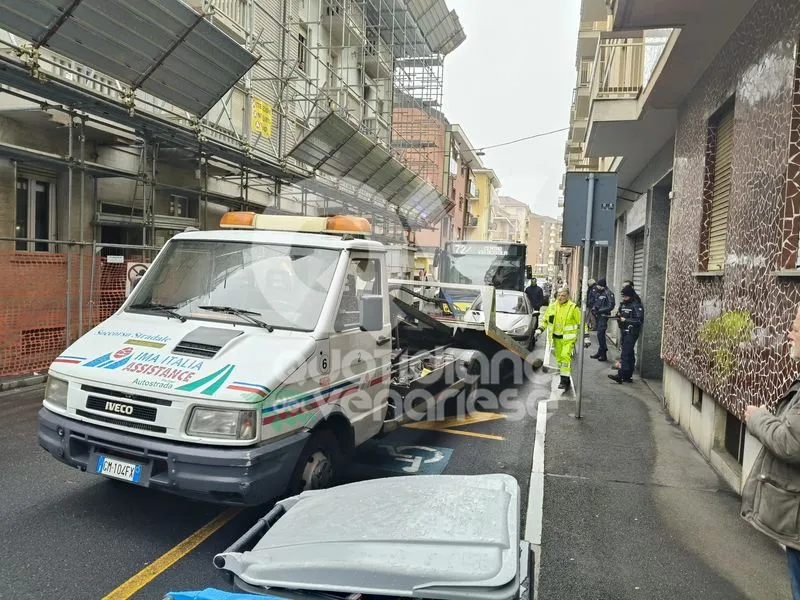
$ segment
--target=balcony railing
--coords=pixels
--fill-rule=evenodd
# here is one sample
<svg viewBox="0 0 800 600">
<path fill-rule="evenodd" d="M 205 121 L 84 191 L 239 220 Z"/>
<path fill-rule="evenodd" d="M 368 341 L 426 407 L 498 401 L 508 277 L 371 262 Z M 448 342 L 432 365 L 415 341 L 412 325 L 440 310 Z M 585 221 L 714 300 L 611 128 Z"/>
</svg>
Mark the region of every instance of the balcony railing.
<svg viewBox="0 0 800 600">
<path fill-rule="evenodd" d="M 592 98 L 637 98 L 643 89 L 644 81 L 645 48 L 643 38 L 615 38 L 602 40 L 596 56 L 592 85 Z"/>
</svg>

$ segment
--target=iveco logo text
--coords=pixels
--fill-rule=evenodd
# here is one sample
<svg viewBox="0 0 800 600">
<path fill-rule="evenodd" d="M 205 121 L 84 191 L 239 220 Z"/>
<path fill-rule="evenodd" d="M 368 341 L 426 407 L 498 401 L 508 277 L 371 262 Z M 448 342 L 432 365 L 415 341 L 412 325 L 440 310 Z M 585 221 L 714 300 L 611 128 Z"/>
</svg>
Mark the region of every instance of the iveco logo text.
<svg viewBox="0 0 800 600">
<path fill-rule="evenodd" d="M 129 415 L 133 414 L 134 407 L 129 405 L 109 401 L 105 403 L 105 410 L 111 412 Z"/>
</svg>

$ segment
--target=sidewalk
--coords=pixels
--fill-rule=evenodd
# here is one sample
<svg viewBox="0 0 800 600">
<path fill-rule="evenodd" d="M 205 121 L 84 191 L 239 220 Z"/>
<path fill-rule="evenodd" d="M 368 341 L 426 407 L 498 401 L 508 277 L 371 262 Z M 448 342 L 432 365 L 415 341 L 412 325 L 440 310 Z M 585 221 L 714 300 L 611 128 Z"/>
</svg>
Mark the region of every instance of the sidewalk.
<svg viewBox="0 0 800 600">
<path fill-rule="evenodd" d="M 739 516 L 739 498 L 711 468 L 664 411 L 657 396 L 637 376 L 635 384 L 618 385 L 607 378 L 610 365 L 587 358 L 584 374 L 585 390 L 580 421 L 569 415 L 577 409 L 573 394 L 563 395 L 561 400 L 549 404 L 544 453 L 545 468 L 541 571 L 538 597 L 543 600 L 566 599 L 675 599 L 732 600 L 742 598 L 783 600 L 790 597 L 785 555 L 777 545 L 750 527 Z"/>
</svg>

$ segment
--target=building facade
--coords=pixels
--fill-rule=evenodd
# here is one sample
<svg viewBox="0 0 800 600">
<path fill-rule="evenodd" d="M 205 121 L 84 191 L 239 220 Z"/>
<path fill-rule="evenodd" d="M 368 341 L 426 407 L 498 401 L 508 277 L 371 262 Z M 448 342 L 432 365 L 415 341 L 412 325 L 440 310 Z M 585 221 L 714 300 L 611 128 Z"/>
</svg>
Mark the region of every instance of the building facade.
<svg viewBox="0 0 800 600">
<path fill-rule="evenodd" d="M 562 220 L 533 213 L 530 215 L 527 239 L 527 264 L 531 266 L 534 274 L 541 276 L 556 277 L 558 273 L 558 258 L 561 245 Z"/>
<path fill-rule="evenodd" d="M 492 209 L 492 224 L 490 236 L 490 240 L 517 242 L 527 244 L 530 222 L 531 211 L 528 205 L 511 197 L 499 196 Z"/>
<path fill-rule="evenodd" d="M 480 168 L 473 171 L 473 177 L 468 194 L 470 216 L 475 220 L 470 220 L 470 225 L 467 229 L 467 240 L 490 240 L 493 207 L 497 205 L 498 199 L 498 191 L 503 184 L 493 169 Z"/>
<path fill-rule="evenodd" d="M 608 90 L 608 79 L 593 85 L 592 108 L 584 149 L 589 156 L 619 157 L 620 194 L 616 238 L 609 255 L 615 281 L 632 277 L 643 292 L 646 319 L 639 351 L 644 375 L 662 368 L 666 407 L 719 472 L 738 490 L 760 446 L 741 422 L 746 404 L 773 406 L 795 377 L 785 337 L 799 303 L 797 241 L 800 230 L 800 168 L 796 159 L 800 150 L 800 5 L 792 0 L 708 1 L 699 12 L 687 3 L 659 3 L 652 0 L 619 0 L 611 3 L 613 28 L 621 36 L 602 43 L 616 45 L 617 51 L 606 50 L 609 71 L 620 76 Z M 624 63 L 640 51 L 643 58 L 635 64 Z M 675 23 L 683 23 L 680 32 L 668 28 Z"/>
</svg>

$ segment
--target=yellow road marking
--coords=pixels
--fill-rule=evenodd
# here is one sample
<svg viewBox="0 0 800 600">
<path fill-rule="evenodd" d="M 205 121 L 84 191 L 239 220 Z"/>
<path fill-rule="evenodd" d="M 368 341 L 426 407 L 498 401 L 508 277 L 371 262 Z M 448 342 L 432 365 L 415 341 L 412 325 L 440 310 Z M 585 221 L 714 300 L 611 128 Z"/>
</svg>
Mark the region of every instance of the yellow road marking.
<svg viewBox="0 0 800 600">
<path fill-rule="evenodd" d="M 439 432 L 449 433 L 459 435 L 474 437 L 493 440 L 499 441 L 503 441 L 506 439 L 502 436 L 494 435 L 468 431 L 451 429 L 446 428 L 436 430 Z"/>
<path fill-rule="evenodd" d="M 125 600 L 129 598 L 170 567 L 193 550 L 237 515 L 242 510 L 238 508 L 229 508 L 223 512 L 144 568 L 104 597 L 102 600 Z"/>
<path fill-rule="evenodd" d="M 477 412 L 465 417 L 451 417 L 438 421 L 424 421 L 407 424 L 403 427 L 422 430 L 442 432 L 494 440 L 501 441 L 506 439 L 502 436 L 494 435 L 454 429 L 453 428 L 502 419 L 506 418 L 505 414 L 486 412 Z"/>
</svg>

